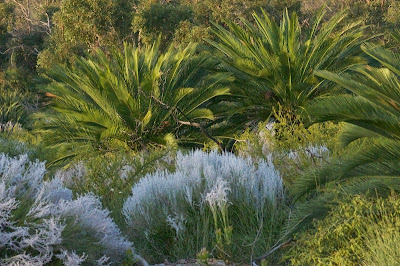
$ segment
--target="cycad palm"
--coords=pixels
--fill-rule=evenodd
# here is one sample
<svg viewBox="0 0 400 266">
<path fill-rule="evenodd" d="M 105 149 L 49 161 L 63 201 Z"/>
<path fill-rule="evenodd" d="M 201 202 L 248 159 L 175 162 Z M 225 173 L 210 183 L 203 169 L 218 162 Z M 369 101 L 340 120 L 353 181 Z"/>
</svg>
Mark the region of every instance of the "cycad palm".
<svg viewBox="0 0 400 266">
<path fill-rule="evenodd" d="M 8 122 L 13 123 L 18 123 L 24 121 L 26 114 L 23 104 L 23 97 L 21 97 L 20 93 L 16 91 L 7 90 L 7 89 L 0 88 L 0 124 L 5 124 Z"/>
<path fill-rule="evenodd" d="M 400 55 L 376 46 L 364 44 L 362 48 L 366 54 L 379 62 L 384 67 L 378 68 L 367 66 L 361 66 L 353 67 L 351 72 L 339 75 L 328 71 L 320 71 L 316 74 L 342 86 L 354 94 L 331 96 L 317 101 L 307 109 L 317 117 L 313 122 L 334 121 L 340 121 L 349 123 L 342 135 L 342 141 L 346 145 L 356 140 L 364 139 L 364 143 L 358 151 L 349 155 L 345 160 L 341 160 L 319 171 L 315 176 L 311 175 L 298 180 L 295 186 L 298 196 L 304 195 L 307 191 L 311 191 L 331 181 L 338 180 L 344 181 L 359 178 L 383 177 L 387 178 L 400 177 Z"/>
<path fill-rule="evenodd" d="M 213 79 L 207 78 L 209 66 L 214 64 L 201 55 L 196 55 L 196 48 L 194 44 L 181 51 L 177 51 L 171 48 L 162 54 L 159 50 L 158 44 L 140 49 L 125 44 L 124 51 L 114 51 L 109 57 L 100 51 L 93 59 L 79 58 L 74 66 L 68 67 L 58 67 L 48 75 L 53 82 L 43 89 L 53 98 L 51 105 L 52 111 L 42 114 L 38 129 L 44 133 L 45 142 L 53 146 L 69 147 L 69 152 L 63 158 L 76 155 L 84 146 L 94 147 L 101 150 L 107 150 L 122 146 L 134 150 L 140 150 L 156 146 L 163 146 L 177 141 L 177 137 L 182 137 L 183 127 L 177 123 L 178 119 L 193 121 L 204 119 L 213 120 L 213 112 L 206 107 L 211 98 L 228 93 L 226 88 L 218 89 L 213 84 Z"/>
<path fill-rule="evenodd" d="M 296 180 L 291 191 L 297 200 L 304 199 L 306 195 L 307 201 L 298 201 L 287 230 L 297 230 L 303 226 L 308 225 L 313 218 L 323 218 L 330 210 L 334 203 L 344 195 L 351 194 L 379 193 L 383 196 L 389 194 L 391 190 L 400 191 L 399 179 L 400 173 L 400 55 L 376 46 L 365 44 L 361 47 L 365 53 L 382 65 L 380 68 L 368 66 L 355 66 L 347 73 L 338 74 L 326 71 L 318 71 L 316 74 L 338 84 L 352 93 L 327 97 L 316 101 L 305 109 L 314 115 L 314 123 L 328 121 L 346 122 L 346 126 L 341 136 L 344 145 L 355 144 L 350 147 L 350 153 L 335 160 L 321 169 L 313 170 Z"/>
<path fill-rule="evenodd" d="M 289 16 L 287 9 L 279 26 L 263 11 L 262 17 L 254 13 L 255 26 L 242 18 L 241 22 L 242 26 L 232 23 L 228 23 L 228 31 L 219 25 L 215 25 L 214 32 L 218 40 L 209 42 L 224 54 L 222 67 L 235 77 L 236 89 L 235 93 L 243 97 L 235 111 L 244 115 L 246 120 L 264 121 L 271 114 L 271 110 L 279 105 L 286 112 L 291 113 L 303 107 L 309 101 L 332 92 L 332 88 L 327 85 L 325 81 L 314 76 L 314 70 L 327 69 L 336 72 L 342 72 L 349 67 L 362 61 L 357 55 L 362 38 L 362 29 L 358 23 L 350 24 L 343 28 L 338 27 L 345 16 L 342 12 L 321 26 L 321 22 L 324 15 L 322 11 L 317 15 L 307 31 L 303 33 L 296 14 Z"/>
</svg>

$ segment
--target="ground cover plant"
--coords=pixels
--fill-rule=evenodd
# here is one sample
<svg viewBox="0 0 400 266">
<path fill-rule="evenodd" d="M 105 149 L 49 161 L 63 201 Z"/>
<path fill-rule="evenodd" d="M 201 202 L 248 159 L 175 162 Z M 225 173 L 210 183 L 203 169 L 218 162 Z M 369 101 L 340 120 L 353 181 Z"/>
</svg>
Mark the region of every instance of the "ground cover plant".
<svg viewBox="0 0 400 266">
<path fill-rule="evenodd" d="M 294 264 L 302 264 L 324 265 L 328 264 L 349 265 L 361 264 L 370 265 L 396 265 L 399 261 L 398 247 L 399 243 L 399 217 L 398 208 L 399 202 L 398 195 L 391 193 L 388 198 L 380 198 L 376 196 L 367 197 L 363 196 L 348 197 L 340 202 L 326 218 L 314 223 L 314 229 L 299 234 L 296 238 L 297 243 L 285 256 Z"/>
</svg>

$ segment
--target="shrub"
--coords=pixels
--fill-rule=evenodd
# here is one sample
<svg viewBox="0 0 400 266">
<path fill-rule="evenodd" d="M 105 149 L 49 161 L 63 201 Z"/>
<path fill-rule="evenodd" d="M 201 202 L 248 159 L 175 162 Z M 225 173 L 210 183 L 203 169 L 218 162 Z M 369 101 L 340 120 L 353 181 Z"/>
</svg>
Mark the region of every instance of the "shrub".
<svg viewBox="0 0 400 266">
<path fill-rule="evenodd" d="M 1 152 L 10 156 L 16 156 L 20 154 L 27 154 L 29 155 L 34 152 L 26 143 L 19 141 L 10 140 L 5 138 L 0 138 L 0 150 Z"/>
<path fill-rule="evenodd" d="M 44 163 L 39 161 L 31 162 L 26 154 L 13 158 L 1 153 L 0 155 L 0 264 L 44 264 L 60 260 L 66 264 L 71 263 L 78 264 L 83 261 L 91 263 L 121 262 L 126 252 L 132 250 L 131 243 L 122 236 L 120 231 L 109 215 L 109 211 L 102 208 L 99 198 L 91 194 L 82 195 L 73 199 L 71 190 L 65 188 L 58 177 L 48 181 L 42 180 L 46 171 Z"/>
<path fill-rule="evenodd" d="M 35 160 L 37 159 L 41 161 L 45 161 L 53 155 L 41 145 L 33 141 L 23 141 L 30 138 L 33 136 L 24 130 L 16 132 L 13 132 L 12 135 L 4 134 L 0 134 L 0 153 L 4 153 L 10 157 L 14 157 L 23 154 L 27 154 L 30 160 Z"/>
<path fill-rule="evenodd" d="M 39 107 L 39 97 L 32 92 L 20 90 L 17 86 L 2 86 L 0 81 L 0 132 L 4 132 L 3 128 L 5 124 L 17 125 L 16 124 L 25 128 L 30 127 L 32 121 L 28 115 L 37 111 Z"/>
<path fill-rule="evenodd" d="M 26 116 L 27 110 L 24 109 L 23 103 L 24 97 L 16 91 L 12 91 L 8 89 L 1 87 L 0 90 L 0 125 L 5 124 L 8 122 L 17 123 L 24 119 L 24 116 Z"/>
<path fill-rule="evenodd" d="M 275 166 L 279 171 L 286 185 L 290 185 L 298 178 L 305 174 L 310 168 L 315 169 L 325 165 L 333 158 L 340 154 L 344 151 L 338 139 L 338 134 L 342 129 L 342 124 L 327 123 L 315 124 L 308 128 L 302 123 L 299 115 L 295 123 L 284 116 L 279 116 L 279 120 L 276 122 L 261 123 L 253 130 L 248 129 L 242 134 L 236 137 L 235 149 L 241 156 L 256 158 L 266 158 L 271 155 Z"/>
<path fill-rule="evenodd" d="M 329 265 L 395 265 L 399 263 L 399 245 L 400 213 L 399 209 L 400 201 L 398 195 L 393 194 L 386 198 L 369 198 L 366 196 L 357 196 L 352 199 L 349 197 L 332 210 L 326 218 L 322 220 L 314 222 L 314 229 L 309 230 L 298 235 L 294 246 L 287 252 L 285 256 L 292 264 L 301 265 Z"/>
<path fill-rule="evenodd" d="M 263 252 L 273 245 L 284 219 L 283 207 L 284 195 L 282 180 L 270 160 L 262 160 L 254 162 L 250 159 L 245 159 L 229 154 L 219 154 L 215 152 L 206 153 L 201 151 L 195 151 L 187 154 L 178 153 L 174 172 L 166 171 L 158 171 L 152 174 L 148 174 L 132 187 L 132 195 L 124 202 L 123 212 L 126 218 L 127 226 L 126 230 L 133 241 L 140 239 L 135 245 L 143 256 L 150 258 L 153 263 L 164 259 L 173 260 L 195 256 L 203 248 L 213 252 L 213 256 L 220 256 L 226 259 L 243 261 Z"/>
<path fill-rule="evenodd" d="M 123 204 L 126 199 L 130 194 L 132 185 L 148 173 L 153 171 L 167 168 L 174 165 L 172 163 L 175 153 L 173 150 L 165 149 L 148 152 L 143 152 L 134 156 L 124 153 L 119 153 L 95 156 L 83 158 L 79 161 L 73 163 L 65 169 L 61 169 L 56 172 L 56 176 L 63 180 L 64 184 L 76 194 L 92 193 L 99 196 L 103 205 L 111 211 L 111 215 L 119 226 L 124 224 L 124 219 L 121 212 Z"/>
<path fill-rule="evenodd" d="M 380 224 L 372 226 L 364 233 L 365 239 L 365 244 L 367 252 L 364 256 L 364 261 L 366 265 L 398 265 L 400 262 L 400 240 L 399 225 L 397 219 L 395 225 L 388 219 L 384 219 Z"/>
</svg>

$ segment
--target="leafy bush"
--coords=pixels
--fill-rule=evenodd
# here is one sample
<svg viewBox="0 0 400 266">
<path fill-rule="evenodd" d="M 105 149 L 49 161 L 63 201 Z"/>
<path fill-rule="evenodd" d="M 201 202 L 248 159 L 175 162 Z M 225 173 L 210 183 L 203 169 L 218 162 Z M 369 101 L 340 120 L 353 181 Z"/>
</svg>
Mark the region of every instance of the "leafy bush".
<svg viewBox="0 0 400 266">
<path fill-rule="evenodd" d="M 271 162 L 263 160 L 253 162 L 251 159 L 244 159 L 230 154 L 206 153 L 198 150 L 187 154 L 178 153 L 174 172 L 166 171 L 158 171 L 152 174 L 148 174 L 132 187 L 132 195 L 124 202 L 123 212 L 127 221 L 126 231 L 142 255 L 154 262 L 158 262 L 165 259 L 174 260 L 184 258 L 193 257 L 203 248 L 212 251 L 212 255 L 230 260 L 245 261 L 250 259 L 254 255 L 258 255 L 274 245 L 285 217 L 284 208 L 284 192 L 281 178 Z"/>
<path fill-rule="evenodd" d="M 135 14 L 133 24 L 133 30 L 140 35 L 139 36 L 142 43 L 149 44 L 155 41 L 158 36 L 162 36 L 164 48 L 173 38 L 175 31 L 180 28 L 179 25 L 182 22 L 188 22 L 193 16 L 193 11 L 191 6 L 182 4 L 179 2 L 171 2 L 147 1 L 140 5 Z"/>
<path fill-rule="evenodd" d="M 267 158 L 271 155 L 275 166 L 279 171 L 286 185 L 290 185 L 298 178 L 305 174 L 310 168 L 315 169 L 325 165 L 344 151 L 339 142 L 339 133 L 343 129 L 343 124 L 336 124 L 329 122 L 325 123 L 315 124 L 307 128 L 302 122 L 301 116 L 297 116 L 296 120 L 289 118 L 281 113 L 277 113 L 277 122 L 259 123 L 258 128 L 248 129 L 242 134 L 236 137 L 235 149 L 240 155 L 245 157 L 249 156 L 253 158 Z"/>
<path fill-rule="evenodd" d="M 363 233 L 365 239 L 366 253 L 363 260 L 366 265 L 398 265 L 400 262 L 400 256 L 399 252 L 400 248 L 400 241 L 399 224 L 397 220 L 395 224 L 391 221 L 384 220 L 381 224 L 372 226 L 367 231 Z"/>
<path fill-rule="evenodd" d="M 56 65 L 67 62 L 71 63 L 75 60 L 75 55 L 83 56 L 87 53 L 92 53 L 99 48 L 107 50 L 114 46 L 120 45 L 122 39 L 126 40 L 130 33 L 129 28 L 133 14 L 132 10 L 133 6 L 124 1 L 114 0 L 66 0 L 64 1 L 51 3 L 53 10 L 47 13 L 51 16 L 51 33 L 48 37 L 44 46 L 38 56 L 37 65 L 40 68 L 50 69 Z M 41 6 L 49 5 L 41 2 Z"/>
<path fill-rule="evenodd" d="M 400 226 L 400 200 L 398 195 L 393 194 L 386 198 L 368 198 L 364 196 L 349 197 L 332 210 L 328 216 L 322 220 L 314 222 L 314 229 L 302 233 L 297 236 L 295 244 L 284 256 L 293 264 L 300 265 L 324 265 L 328 264 L 339 265 L 395 265 L 399 263 L 399 258 L 400 236 L 399 232 Z"/>
<path fill-rule="evenodd" d="M 109 215 L 109 211 L 102 209 L 99 198 L 91 194 L 79 196 L 75 199 L 72 198 L 72 191 L 64 187 L 60 179 L 55 178 L 46 182 L 43 178 L 46 171 L 44 163 L 38 161 L 29 162 L 27 154 L 12 158 L 4 154 L 0 154 L 0 261 L 3 264 L 44 264 L 54 261 L 60 260 L 66 263 L 78 264 L 83 261 L 92 263 L 121 262 L 127 252 L 132 250 L 131 244 L 122 236 L 120 231 Z"/>
<path fill-rule="evenodd" d="M 27 132 L 18 132 L 17 137 L 15 136 L 14 132 L 12 136 L 6 134 L 0 134 L 0 152 L 10 157 L 14 157 L 19 155 L 24 154 L 28 155 L 29 159 L 34 161 L 34 160 L 38 159 L 41 161 L 46 161 L 51 155 L 44 147 L 38 144 L 34 143 L 31 144 L 20 140 L 20 136 L 25 139 Z M 31 138 L 31 135 L 29 134 L 28 138 Z M 18 134 L 21 133 L 21 135 Z"/>
</svg>

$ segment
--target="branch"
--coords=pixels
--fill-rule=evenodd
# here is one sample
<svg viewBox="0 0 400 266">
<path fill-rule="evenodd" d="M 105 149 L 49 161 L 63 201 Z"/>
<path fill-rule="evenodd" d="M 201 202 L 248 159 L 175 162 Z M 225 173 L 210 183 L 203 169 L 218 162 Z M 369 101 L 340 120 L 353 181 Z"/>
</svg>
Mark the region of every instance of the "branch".
<svg viewBox="0 0 400 266">
<path fill-rule="evenodd" d="M 276 246 L 269 251 L 263 255 L 259 257 L 254 259 L 253 262 L 253 266 L 257 260 L 258 261 L 262 260 L 266 258 L 274 252 L 282 247 L 286 245 L 292 241 L 292 239 L 287 240 L 286 242 L 282 243 L 277 246 Z"/>
<path fill-rule="evenodd" d="M 222 152 L 226 152 L 225 151 L 222 145 L 217 139 L 210 135 L 207 131 L 200 123 L 192 122 L 190 120 L 178 107 L 171 107 L 153 96 L 151 96 L 152 99 L 164 108 L 170 112 L 173 118 L 178 124 L 191 126 L 200 129 L 203 134 L 208 138 L 218 145 Z M 185 118 L 189 120 L 190 121 L 183 121 L 178 118 L 175 112 L 176 111 L 177 111 L 181 113 Z"/>
</svg>

